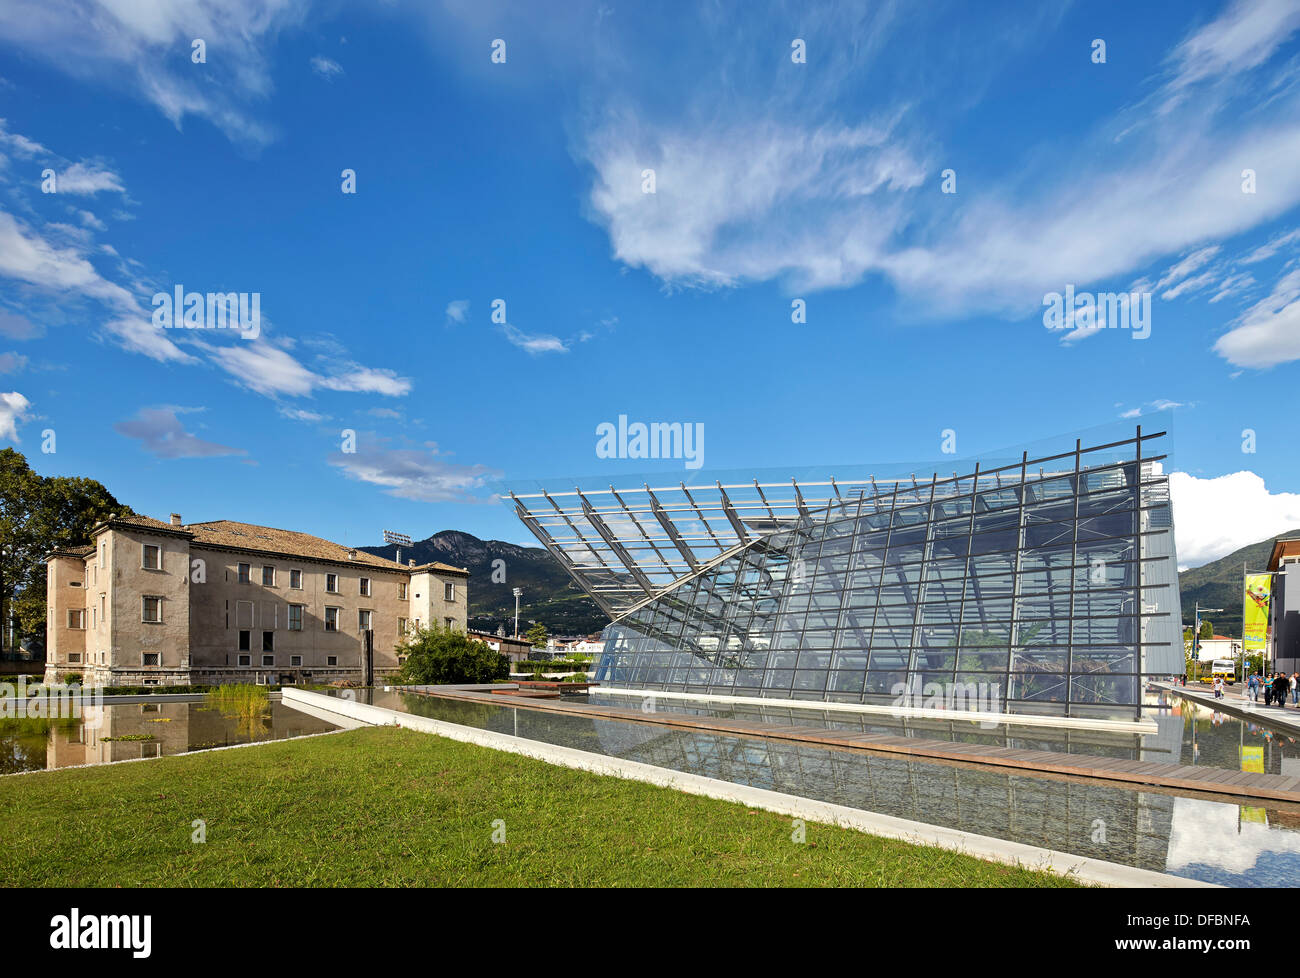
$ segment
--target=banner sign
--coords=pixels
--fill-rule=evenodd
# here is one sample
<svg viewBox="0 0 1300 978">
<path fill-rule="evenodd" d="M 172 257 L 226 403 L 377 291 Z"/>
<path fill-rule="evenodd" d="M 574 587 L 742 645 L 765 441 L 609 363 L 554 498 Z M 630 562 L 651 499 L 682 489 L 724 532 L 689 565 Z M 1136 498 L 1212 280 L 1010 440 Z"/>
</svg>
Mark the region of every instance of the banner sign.
<svg viewBox="0 0 1300 978">
<path fill-rule="evenodd" d="M 1271 573 L 1245 574 L 1245 589 L 1243 619 L 1243 646 L 1246 653 L 1264 652 L 1267 632 L 1271 591 Z"/>
</svg>

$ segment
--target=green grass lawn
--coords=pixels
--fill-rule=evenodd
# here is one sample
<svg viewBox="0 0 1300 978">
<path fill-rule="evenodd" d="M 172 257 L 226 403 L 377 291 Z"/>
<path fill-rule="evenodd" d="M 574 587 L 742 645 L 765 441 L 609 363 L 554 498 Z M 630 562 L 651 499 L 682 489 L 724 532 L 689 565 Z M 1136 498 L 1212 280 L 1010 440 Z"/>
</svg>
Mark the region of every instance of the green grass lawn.
<svg viewBox="0 0 1300 978">
<path fill-rule="evenodd" d="M 147 762 L 0 778 L 0 880 L 4 885 L 115 886 L 193 885 L 200 886 L 1072 886 L 1058 877 L 813 823 L 806 824 L 806 843 L 795 843 L 789 817 L 644 784 L 553 766 L 536 760 L 398 728 L 366 728 L 331 736 Z M 206 821 L 206 843 L 191 841 L 193 820 Z M 505 843 L 493 842 L 494 820 L 504 820 Z"/>
</svg>

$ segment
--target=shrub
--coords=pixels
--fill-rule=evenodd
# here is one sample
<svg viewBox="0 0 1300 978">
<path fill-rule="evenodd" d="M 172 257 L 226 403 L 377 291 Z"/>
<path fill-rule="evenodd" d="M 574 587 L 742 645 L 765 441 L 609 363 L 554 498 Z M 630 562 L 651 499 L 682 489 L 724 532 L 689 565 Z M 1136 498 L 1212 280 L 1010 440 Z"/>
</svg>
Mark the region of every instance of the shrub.
<svg viewBox="0 0 1300 978">
<path fill-rule="evenodd" d="M 80 684 L 83 682 L 83 674 L 78 672 L 64 674 L 63 682 L 67 684 L 71 684 L 75 683 Z"/>
<path fill-rule="evenodd" d="M 490 683 L 497 679 L 506 679 L 509 675 L 509 662 L 506 655 L 492 651 L 484 642 L 471 639 L 462 633 L 444 629 L 421 628 L 401 642 L 396 649 L 399 657 L 406 656 L 396 680 L 398 684 L 447 684 Z"/>
</svg>

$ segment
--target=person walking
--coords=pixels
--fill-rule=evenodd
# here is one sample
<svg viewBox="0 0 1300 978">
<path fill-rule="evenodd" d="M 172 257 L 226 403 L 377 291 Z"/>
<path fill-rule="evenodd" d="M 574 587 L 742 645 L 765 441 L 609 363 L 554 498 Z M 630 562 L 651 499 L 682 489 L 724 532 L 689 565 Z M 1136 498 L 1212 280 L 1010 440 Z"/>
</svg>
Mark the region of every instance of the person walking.
<svg viewBox="0 0 1300 978">
<path fill-rule="evenodd" d="M 1294 672 L 1291 677 L 1291 689 L 1293 705 L 1300 706 L 1300 672 Z"/>
<path fill-rule="evenodd" d="M 1271 705 L 1273 688 L 1271 676 L 1262 677 L 1261 682 L 1263 687 L 1264 703 L 1266 707 Z"/>
<path fill-rule="evenodd" d="M 1251 674 L 1248 679 L 1247 684 L 1248 697 L 1253 702 L 1258 702 L 1260 678 L 1257 674 Z"/>
<path fill-rule="evenodd" d="M 1221 677 L 1215 676 L 1213 683 L 1213 687 L 1214 697 L 1217 699 L 1223 699 L 1223 682 Z"/>
<path fill-rule="evenodd" d="M 1286 676 L 1282 673 L 1278 673 L 1274 679 L 1273 688 L 1273 702 L 1279 707 L 1284 708 L 1285 706 L 1287 687 L 1289 684 Z"/>
</svg>

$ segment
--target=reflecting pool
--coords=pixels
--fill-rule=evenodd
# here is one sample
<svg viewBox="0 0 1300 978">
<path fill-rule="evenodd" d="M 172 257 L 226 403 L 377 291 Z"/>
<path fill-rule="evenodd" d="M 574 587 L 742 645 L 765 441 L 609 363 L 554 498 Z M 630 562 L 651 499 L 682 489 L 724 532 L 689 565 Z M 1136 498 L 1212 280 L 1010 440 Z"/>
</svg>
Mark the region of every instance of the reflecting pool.
<svg viewBox="0 0 1300 978">
<path fill-rule="evenodd" d="M 187 702 L 147 702 L 106 704 L 99 708 L 88 707 L 81 718 L 51 719 L 0 719 L 0 774 L 65 767 L 185 753 L 229 745 L 274 740 L 335 730 L 335 725 L 300 712 L 274 699 L 267 706 L 263 715 L 254 717 L 224 716 L 220 711 L 209 708 L 203 696 Z"/>
<path fill-rule="evenodd" d="M 348 697 L 400 711 L 710 777 L 1113 862 L 1233 886 L 1290 886 L 1300 881 L 1300 806 L 1271 802 L 1243 805 L 1185 796 L 1174 790 L 1124 788 L 1113 783 L 1018 775 L 1002 771 L 800 743 L 671 728 L 663 725 L 447 699 L 394 690 L 347 690 Z M 1196 704 L 1176 702 L 1150 707 L 1160 730 L 1154 734 L 1114 734 L 1022 728 L 981 729 L 967 722 L 883 723 L 873 717 L 828 712 L 827 723 L 939 739 L 942 729 L 961 739 L 998 738 L 988 742 L 1030 749 L 1067 750 L 1281 773 L 1292 771 L 1296 745 Z M 768 722 L 807 723 L 806 710 L 782 721 L 763 706 L 761 718 Z M 751 708 L 735 707 L 728 714 L 758 719 Z"/>
</svg>

